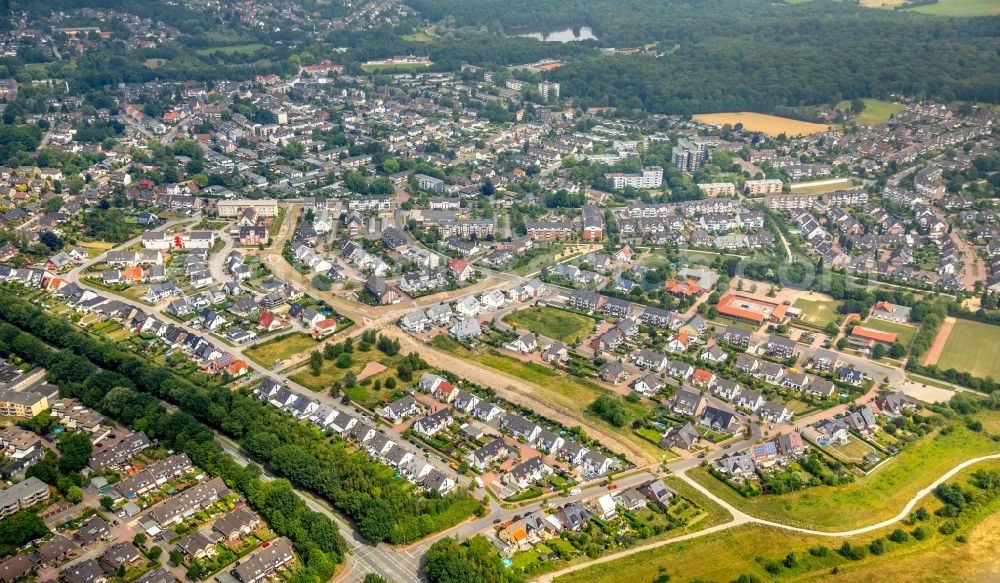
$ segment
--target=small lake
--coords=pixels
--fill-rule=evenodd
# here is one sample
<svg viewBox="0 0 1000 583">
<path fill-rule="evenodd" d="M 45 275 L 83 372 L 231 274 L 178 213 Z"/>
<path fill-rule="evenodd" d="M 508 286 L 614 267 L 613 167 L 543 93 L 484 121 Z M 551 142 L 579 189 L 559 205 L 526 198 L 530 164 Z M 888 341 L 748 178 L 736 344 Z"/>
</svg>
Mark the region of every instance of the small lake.
<svg viewBox="0 0 1000 583">
<path fill-rule="evenodd" d="M 513 36 L 533 38 L 546 42 L 562 42 L 562 43 L 587 40 L 598 40 L 590 26 L 583 26 L 574 28 L 566 28 L 561 30 L 551 31 L 541 31 L 526 29 L 519 29 L 511 30 L 510 34 Z"/>
</svg>

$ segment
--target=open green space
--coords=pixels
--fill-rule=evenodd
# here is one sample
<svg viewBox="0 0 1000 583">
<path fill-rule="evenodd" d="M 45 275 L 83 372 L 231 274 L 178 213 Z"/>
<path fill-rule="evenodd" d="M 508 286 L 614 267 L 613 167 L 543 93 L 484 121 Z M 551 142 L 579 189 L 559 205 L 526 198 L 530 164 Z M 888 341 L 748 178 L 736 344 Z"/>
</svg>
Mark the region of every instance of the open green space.
<svg viewBox="0 0 1000 583">
<path fill-rule="evenodd" d="M 897 333 L 897 342 L 908 348 L 910 345 L 918 329 L 916 326 L 883 320 L 875 318 L 869 318 L 863 325 L 868 328 L 890 333 Z"/>
<path fill-rule="evenodd" d="M 516 275 L 525 276 L 540 271 L 542 267 L 553 266 L 560 257 L 565 248 L 565 245 L 559 244 L 550 244 L 544 251 L 523 261 L 518 261 L 514 266 L 512 270 Z"/>
<path fill-rule="evenodd" d="M 246 350 L 244 354 L 262 366 L 271 367 L 277 362 L 306 351 L 316 346 L 318 342 L 306 333 L 293 333 L 288 335 L 258 344 Z"/>
<path fill-rule="evenodd" d="M 632 420 L 646 417 L 654 407 L 648 402 L 632 403 L 621 401 L 631 420 L 622 427 L 615 427 L 587 411 L 587 407 L 602 395 L 606 395 L 610 392 L 593 382 L 567 374 L 537 363 L 520 361 L 489 347 L 481 347 L 471 350 L 446 335 L 440 334 L 431 341 L 434 346 L 460 358 L 515 376 L 537 387 L 537 399 L 562 410 L 590 424 L 617 435 L 650 460 L 660 460 L 665 454 L 664 450 L 633 433 L 630 425 Z"/>
<path fill-rule="evenodd" d="M 956 422 L 948 434 L 935 433 L 907 446 L 893 459 L 876 472 L 844 485 L 811 487 L 801 491 L 778 495 L 764 495 L 746 499 L 702 468 L 696 468 L 688 472 L 690 476 L 739 509 L 757 517 L 820 530 L 837 530 L 854 528 L 893 517 L 917 491 L 926 486 L 955 466 L 971 457 L 1000 452 L 1000 445 L 985 434 L 969 430 L 962 424 Z"/>
<path fill-rule="evenodd" d="M 540 335 L 567 343 L 583 339 L 591 333 L 597 320 L 588 316 L 550 306 L 535 306 L 509 313 L 502 320 L 508 324 L 517 328 L 523 328 Z"/>
<path fill-rule="evenodd" d="M 967 372 L 978 377 L 1000 379 L 1000 359 L 996 358 L 997 348 L 1000 344 L 1000 326 L 996 326 L 972 321 L 959 319 L 951 330 L 944 348 L 937 362 L 937 366 L 943 370 L 953 368 L 962 372 Z"/>
<path fill-rule="evenodd" d="M 849 442 L 845 444 L 829 444 L 824 448 L 835 457 L 844 461 L 851 462 L 860 462 L 864 456 L 871 452 L 875 451 L 873 447 L 856 437 L 852 436 Z"/>
<path fill-rule="evenodd" d="M 595 565 L 554 579 L 559 583 L 617 583 L 626 578 L 631 581 L 735 581 L 742 575 L 752 575 L 756 581 L 811 581 L 866 582 L 882 580 L 924 583 L 947 581 L 989 581 L 996 570 L 995 550 L 1000 543 L 1000 513 L 996 499 L 989 506 L 976 514 L 974 524 L 964 533 L 965 541 L 938 533 L 933 529 L 942 520 L 934 516 L 927 524 L 932 534 L 921 542 L 911 537 L 900 543 L 887 541 L 885 554 L 864 553 L 864 558 L 852 560 L 837 552 L 845 539 L 816 536 L 756 525 L 745 525 L 639 552 L 610 562 Z M 898 527 L 910 533 L 916 527 L 900 523 L 874 532 L 846 539 L 854 547 L 867 547 L 874 539 L 886 537 Z M 963 472 L 952 481 L 966 485 L 969 475 Z M 927 498 L 928 509 L 940 506 L 935 499 Z M 996 465 L 981 464 L 976 466 L 996 470 Z M 794 562 L 787 562 L 788 554 L 794 554 Z"/>
<path fill-rule="evenodd" d="M 854 118 L 858 125 L 866 125 L 871 126 L 883 124 L 890 119 L 891 116 L 901 111 L 905 108 L 902 104 L 894 103 L 873 99 L 866 98 L 861 100 L 864 104 L 864 110 Z M 851 105 L 850 101 L 845 100 L 838 103 L 836 107 L 839 110 L 849 110 Z"/>
<path fill-rule="evenodd" d="M 233 45 L 217 47 L 209 47 L 196 50 L 197 54 L 202 55 L 209 55 L 218 51 L 226 55 L 237 54 L 251 54 L 265 47 L 265 45 L 258 43 L 247 43 L 245 44 Z"/>
<path fill-rule="evenodd" d="M 288 377 L 293 381 L 311 390 L 318 391 L 329 389 L 332 385 L 342 382 L 349 372 L 359 375 L 367 364 L 374 361 L 384 365 L 387 369 L 369 377 L 371 382 L 363 384 L 359 383 L 344 391 L 353 401 L 370 408 L 402 396 L 404 383 L 396 376 L 396 367 L 403 359 L 403 354 L 390 357 L 373 347 L 366 351 L 355 350 L 351 354 L 351 364 L 345 368 L 338 367 L 335 360 L 324 360 L 319 375 L 313 375 L 307 363 L 297 369 Z M 397 388 L 393 389 L 382 388 L 378 390 L 373 389 L 376 380 L 380 381 L 383 386 L 389 378 L 394 380 Z"/>
<path fill-rule="evenodd" d="M 801 309 L 802 313 L 800 318 L 802 322 L 821 328 L 831 323 L 838 324 L 845 317 L 838 310 L 843 303 L 833 299 L 825 299 L 816 296 L 812 296 L 808 298 L 798 298 L 793 302 L 793 307 Z"/>
</svg>

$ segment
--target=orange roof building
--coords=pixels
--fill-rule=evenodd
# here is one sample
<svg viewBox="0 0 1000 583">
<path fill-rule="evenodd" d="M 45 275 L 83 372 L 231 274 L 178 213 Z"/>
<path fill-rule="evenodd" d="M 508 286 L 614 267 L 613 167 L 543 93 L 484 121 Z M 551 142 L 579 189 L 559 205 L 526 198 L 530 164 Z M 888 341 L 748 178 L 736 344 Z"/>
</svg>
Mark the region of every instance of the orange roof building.
<svg viewBox="0 0 1000 583">
<path fill-rule="evenodd" d="M 891 345 L 897 340 L 897 333 L 885 332 L 861 326 L 855 326 L 851 332 L 851 341 L 863 343 L 870 342 L 877 342 L 886 345 Z"/>
<path fill-rule="evenodd" d="M 786 316 L 787 306 L 766 302 L 752 298 L 731 294 L 722 297 L 717 307 L 719 313 L 731 318 L 757 324 L 762 324 L 768 321 L 779 322 Z"/>
<path fill-rule="evenodd" d="M 695 370 L 691 378 L 692 384 L 706 387 L 710 386 L 715 379 L 715 375 L 710 371 L 700 368 Z"/>
</svg>

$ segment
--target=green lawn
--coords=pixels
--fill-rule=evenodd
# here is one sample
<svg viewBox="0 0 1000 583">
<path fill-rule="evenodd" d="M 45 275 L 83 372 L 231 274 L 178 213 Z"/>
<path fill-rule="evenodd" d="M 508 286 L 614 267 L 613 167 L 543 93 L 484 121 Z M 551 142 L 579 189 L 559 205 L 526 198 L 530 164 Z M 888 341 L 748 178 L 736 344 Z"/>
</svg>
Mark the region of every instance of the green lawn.
<svg viewBox="0 0 1000 583">
<path fill-rule="evenodd" d="M 385 365 L 387 369 L 371 377 L 373 384 L 375 380 L 381 380 L 383 384 L 389 378 L 395 379 L 398 388 L 394 390 L 382 389 L 376 392 L 371 386 L 359 385 L 345 391 L 349 396 L 363 405 L 369 407 L 381 404 L 383 400 L 391 398 L 405 385 L 395 374 L 395 366 L 403 359 L 402 355 L 388 357 L 373 347 L 367 351 L 355 350 L 352 354 L 352 364 L 346 368 L 340 368 L 335 365 L 335 361 L 325 359 L 318 375 L 313 375 L 307 364 L 297 369 L 289 378 L 293 381 L 315 391 L 327 390 L 335 383 L 342 381 L 349 371 L 359 375 L 369 362 L 375 361 Z"/>
<path fill-rule="evenodd" d="M 596 322 L 594 318 L 573 312 L 550 306 L 537 306 L 515 311 L 504 316 L 503 321 L 513 326 L 526 329 L 540 335 L 567 343 L 583 339 L 591 333 Z"/>
<path fill-rule="evenodd" d="M 865 106 L 863 111 L 855 118 L 856 124 L 872 126 L 883 124 L 889 119 L 891 115 L 898 113 L 904 109 L 904 105 L 873 99 L 866 98 L 862 100 Z M 850 108 L 850 101 L 845 100 L 837 104 L 836 108 L 839 110 L 846 110 Z M 951 2 L 956 0 L 943 0 L 946 2 Z"/>
<path fill-rule="evenodd" d="M 958 319 L 951 331 L 937 364 L 939 368 L 945 370 L 952 368 L 978 377 L 1000 379 L 1000 358 L 997 358 L 997 348 L 1000 344 L 1000 327 L 967 320 Z"/>
<path fill-rule="evenodd" d="M 909 446 L 875 473 L 842 486 L 819 486 L 783 495 L 765 495 L 750 499 L 744 498 L 701 468 L 690 470 L 689 475 L 738 508 L 754 516 L 821 530 L 838 530 L 858 527 L 894 516 L 916 492 L 964 460 L 984 454 L 1000 452 L 1000 445 L 982 433 L 973 432 L 960 423 L 953 423 L 954 430 L 946 435 L 928 436 Z"/>
<path fill-rule="evenodd" d="M 832 322 L 838 325 L 845 315 L 837 311 L 843 302 L 831 299 L 824 299 L 820 297 L 810 297 L 809 299 L 805 298 L 797 298 L 792 306 L 802 310 L 801 320 L 805 323 L 821 328 Z"/>
<path fill-rule="evenodd" d="M 217 51 L 227 55 L 236 54 L 250 54 L 262 49 L 265 45 L 258 43 L 248 43 L 244 44 L 216 47 L 209 47 L 196 50 L 196 53 L 200 55 L 209 55 Z"/>
<path fill-rule="evenodd" d="M 427 69 L 429 65 L 413 63 L 403 63 L 399 64 L 364 64 L 360 67 L 366 72 L 372 72 L 376 71 L 386 73 L 404 73 L 421 71 Z"/>
<path fill-rule="evenodd" d="M 282 360 L 314 348 L 319 343 L 310 336 L 304 333 L 294 333 L 287 336 L 267 341 L 254 346 L 243 353 L 247 356 L 264 367 L 272 367 L 276 361 Z"/>
<path fill-rule="evenodd" d="M 909 347 L 918 329 L 916 326 L 888 321 L 875 318 L 870 318 L 862 325 L 865 327 L 885 332 L 893 333 L 897 333 L 897 341 L 905 347 Z"/>
<path fill-rule="evenodd" d="M 537 399 L 564 411 L 606 431 L 617 434 L 650 460 L 659 460 L 666 454 L 664 450 L 633 433 L 629 424 L 623 427 L 615 427 L 587 412 L 587 407 L 601 395 L 610 392 L 590 381 L 561 372 L 547 366 L 535 363 L 527 363 L 505 355 L 489 347 L 481 347 L 471 351 L 446 335 L 440 334 L 433 339 L 432 344 L 438 348 L 464 359 L 517 377 L 537 387 Z M 632 419 L 644 418 L 654 408 L 649 402 L 631 403 L 622 401 Z"/>
<path fill-rule="evenodd" d="M 856 437 L 852 436 L 850 440 L 847 444 L 839 445 L 830 444 L 825 448 L 834 456 L 844 461 L 853 462 L 860 462 L 863 457 L 874 450 L 871 446 Z"/>
</svg>

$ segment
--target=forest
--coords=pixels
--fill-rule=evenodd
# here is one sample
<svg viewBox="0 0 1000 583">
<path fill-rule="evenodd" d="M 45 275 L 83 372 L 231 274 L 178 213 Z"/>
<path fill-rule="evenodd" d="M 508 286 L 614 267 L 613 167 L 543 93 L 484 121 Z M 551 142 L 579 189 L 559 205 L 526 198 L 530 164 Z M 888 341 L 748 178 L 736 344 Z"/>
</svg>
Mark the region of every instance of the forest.
<svg viewBox="0 0 1000 583">
<path fill-rule="evenodd" d="M 582 46 L 634 47 L 656 42 L 664 57 L 596 55 L 573 60 L 549 75 L 562 84 L 562 95 L 575 97 L 581 105 L 618 107 L 670 114 L 748 110 L 768 112 L 778 107 L 829 103 L 856 97 L 885 97 L 893 92 L 928 97 L 996 102 L 1000 97 L 1000 17 L 951 19 L 865 8 L 842 2 L 775 3 L 762 0 L 667 1 L 631 0 L 624 4 L 614 0 L 512 0 L 486 0 L 470 3 L 459 0 L 415 0 L 414 7 L 431 20 L 446 19 L 458 26 L 481 26 L 502 37 L 502 30 L 523 26 L 541 29 L 586 25 L 593 28 L 600 41 L 584 41 L 562 50 L 578 52 Z M 490 42 L 478 50 L 489 50 Z"/>
</svg>

